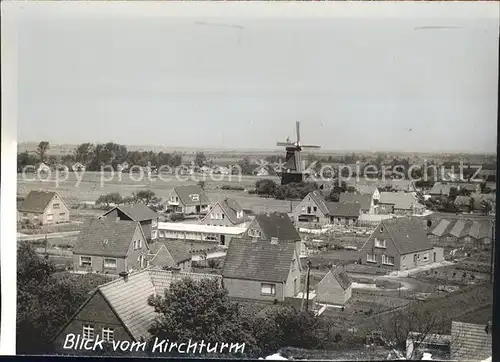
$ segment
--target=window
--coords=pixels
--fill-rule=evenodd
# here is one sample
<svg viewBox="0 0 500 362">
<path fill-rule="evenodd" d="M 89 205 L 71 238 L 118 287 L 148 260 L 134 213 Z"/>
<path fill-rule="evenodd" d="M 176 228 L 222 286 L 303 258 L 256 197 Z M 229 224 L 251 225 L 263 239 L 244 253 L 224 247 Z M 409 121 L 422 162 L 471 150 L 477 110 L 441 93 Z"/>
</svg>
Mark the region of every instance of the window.
<svg viewBox="0 0 500 362">
<path fill-rule="evenodd" d="M 386 240 L 380 240 L 376 238 L 375 237 L 375 242 L 374 244 L 376 248 L 386 248 Z"/>
<path fill-rule="evenodd" d="M 80 256 L 80 266 L 83 267 L 91 267 L 92 265 L 91 261 L 91 257 L 87 256 Z"/>
<path fill-rule="evenodd" d="M 158 221 L 156 220 L 152 220 L 152 227 L 154 227 L 154 228 L 158 226 Z"/>
<path fill-rule="evenodd" d="M 134 250 L 136 250 L 142 248 L 142 240 L 140 239 L 135 241 L 134 242 Z"/>
<path fill-rule="evenodd" d="M 292 271 L 295 271 L 296 261 L 295 256 L 292 261 L 291 267 Z"/>
<path fill-rule="evenodd" d="M 165 232 L 161 230 L 159 232 L 159 236 L 161 237 L 165 237 Z"/>
<path fill-rule="evenodd" d="M 60 208 L 60 204 L 58 203 L 54 203 L 53 205 L 53 209 L 59 209 Z"/>
<path fill-rule="evenodd" d="M 261 293 L 262 295 L 271 296 L 275 296 L 276 294 L 276 285 L 274 284 L 268 284 L 262 283 L 261 286 Z"/>
<path fill-rule="evenodd" d="M 221 216 L 222 220 L 226 219 L 225 218 L 225 214 L 222 213 Z"/>
<path fill-rule="evenodd" d="M 53 214 L 47 214 L 47 221 L 49 221 L 53 220 Z"/>
<path fill-rule="evenodd" d="M 112 342 L 113 340 L 114 334 L 114 330 L 111 328 L 104 327 L 102 330 L 102 339 L 106 342 Z"/>
<path fill-rule="evenodd" d="M 192 200 L 195 201 L 199 201 L 199 195 L 197 194 L 192 194 L 191 197 Z"/>
<path fill-rule="evenodd" d="M 313 208 L 314 212 L 318 211 L 317 210 L 317 208 L 315 205 Z"/>
<path fill-rule="evenodd" d="M 429 259 L 429 253 L 425 253 L 424 255 L 423 253 L 423 259 L 424 261 L 428 261 Z"/>
<path fill-rule="evenodd" d="M 104 261 L 104 268 L 112 269 L 116 269 L 117 267 L 117 260 L 112 258 L 105 258 Z"/>
<path fill-rule="evenodd" d="M 217 241 L 218 239 L 217 235 L 212 235 L 208 234 L 210 235 L 206 235 L 204 239 L 204 240 L 211 241 Z"/>
<path fill-rule="evenodd" d="M 394 258 L 395 257 L 391 256 L 382 255 L 382 264 L 389 265 L 394 265 Z"/>
<path fill-rule="evenodd" d="M 384 229 L 383 227 L 380 227 L 380 231 L 381 233 L 385 230 Z"/>
<path fill-rule="evenodd" d="M 87 340 L 93 340 L 94 336 L 94 328 L 93 326 L 88 324 L 84 324 L 83 327 L 83 338 Z"/>
<path fill-rule="evenodd" d="M 157 232 L 158 231 L 154 230 L 152 232 L 152 239 L 156 239 L 157 237 Z"/>
<path fill-rule="evenodd" d="M 367 254 L 367 262 L 376 262 L 376 255 L 374 254 Z"/>
<path fill-rule="evenodd" d="M 260 237 L 261 235 L 261 234 L 260 230 L 256 229 L 252 229 L 250 230 L 249 231 L 249 235 L 253 237 Z"/>
</svg>

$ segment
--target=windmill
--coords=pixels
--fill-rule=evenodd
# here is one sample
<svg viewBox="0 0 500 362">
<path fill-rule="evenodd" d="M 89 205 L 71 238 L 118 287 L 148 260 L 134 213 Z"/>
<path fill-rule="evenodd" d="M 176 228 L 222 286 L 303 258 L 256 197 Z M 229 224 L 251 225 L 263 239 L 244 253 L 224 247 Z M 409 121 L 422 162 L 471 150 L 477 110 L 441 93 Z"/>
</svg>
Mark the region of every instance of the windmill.
<svg viewBox="0 0 500 362">
<path fill-rule="evenodd" d="M 290 142 L 290 138 L 287 138 L 286 142 L 277 142 L 277 146 L 284 146 L 286 149 L 285 164 L 282 171 L 281 176 L 281 184 L 283 185 L 288 184 L 294 182 L 301 182 L 308 176 L 303 172 L 301 156 L 301 151 L 304 149 L 319 149 L 321 146 L 311 145 L 302 145 L 300 142 L 300 123 L 298 120 L 296 123 L 296 142 Z"/>
</svg>

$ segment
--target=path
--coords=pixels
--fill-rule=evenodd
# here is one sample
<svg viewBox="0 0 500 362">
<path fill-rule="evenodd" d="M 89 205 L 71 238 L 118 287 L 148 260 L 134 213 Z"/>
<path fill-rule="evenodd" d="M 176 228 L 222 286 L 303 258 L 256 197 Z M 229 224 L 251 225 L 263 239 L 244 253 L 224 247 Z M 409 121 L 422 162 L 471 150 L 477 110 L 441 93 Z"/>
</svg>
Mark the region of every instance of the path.
<svg viewBox="0 0 500 362">
<path fill-rule="evenodd" d="M 68 231 L 66 232 L 61 232 L 42 234 L 24 234 L 18 233 L 17 236 L 17 240 L 20 241 L 27 241 L 44 240 L 47 235 L 47 239 L 60 238 L 62 238 L 70 236 L 74 236 L 78 235 L 81 231 Z"/>
</svg>

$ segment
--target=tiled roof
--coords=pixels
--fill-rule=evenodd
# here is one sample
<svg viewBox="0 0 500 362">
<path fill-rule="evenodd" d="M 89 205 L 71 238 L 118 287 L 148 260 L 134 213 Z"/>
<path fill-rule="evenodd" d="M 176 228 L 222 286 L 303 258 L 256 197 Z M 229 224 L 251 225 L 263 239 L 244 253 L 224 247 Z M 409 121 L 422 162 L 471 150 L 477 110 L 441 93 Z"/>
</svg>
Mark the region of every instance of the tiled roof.
<svg viewBox="0 0 500 362">
<path fill-rule="evenodd" d="M 107 215 L 116 209 L 119 210 L 130 218 L 131 220 L 139 222 L 142 221 L 156 219 L 158 218 L 158 214 L 146 205 L 142 203 L 135 203 L 137 204 L 121 205 L 117 206 L 105 213 L 103 216 Z"/>
<path fill-rule="evenodd" d="M 136 228 L 140 227 L 139 222 L 119 220 L 112 220 L 105 217 L 100 219 L 90 219 L 83 227 L 79 235 L 76 243 L 73 249 L 73 254 L 119 257 L 126 257 Z"/>
<path fill-rule="evenodd" d="M 457 187 L 451 184 L 445 184 L 438 182 L 436 182 L 433 186 L 429 192 L 429 194 L 434 195 L 439 195 L 448 196 L 452 187 Z"/>
<path fill-rule="evenodd" d="M 479 324 L 467 323 L 456 321 L 452 321 L 451 332 L 451 358 L 455 360 L 469 360 L 480 361 L 492 356 L 492 338 L 491 327 L 489 333 L 486 332 L 486 324 Z"/>
<path fill-rule="evenodd" d="M 457 220 L 453 223 L 451 222 L 449 223 L 453 226 L 449 232 L 450 235 L 456 237 L 460 237 L 466 226 L 466 222 L 462 220 Z M 442 220 L 445 221 L 447 220 Z"/>
<path fill-rule="evenodd" d="M 445 231 L 450 230 L 449 226 L 451 225 L 451 222 L 447 220 L 443 219 L 438 223 L 436 225 L 430 232 L 432 234 L 441 237 L 439 236 L 443 236 L 445 233 Z"/>
<path fill-rule="evenodd" d="M 364 194 L 373 195 L 374 193 L 378 188 L 378 186 L 376 185 L 355 185 L 356 188 L 360 194 Z"/>
<path fill-rule="evenodd" d="M 387 231 L 401 255 L 431 249 L 433 248 L 430 242 L 420 219 L 416 217 L 400 217 L 402 218 L 397 218 L 382 220 L 381 224 Z"/>
<path fill-rule="evenodd" d="M 414 197 L 411 193 L 401 192 L 381 192 L 379 204 L 393 204 L 395 209 L 411 210 L 415 201 Z"/>
<path fill-rule="evenodd" d="M 243 239 L 233 239 L 229 246 L 225 259 L 222 276 L 227 278 L 253 280 L 273 282 L 285 282 L 289 274 L 296 246 L 292 243 L 280 243 L 276 244 L 257 242 L 252 242 L 251 239 L 245 238 Z"/>
<path fill-rule="evenodd" d="M 372 198 L 371 194 L 361 194 L 345 193 L 341 193 L 339 197 L 339 202 L 342 203 L 356 203 L 361 205 L 361 210 L 369 210 L 371 207 Z"/>
<path fill-rule="evenodd" d="M 174 188 L 174 190 L 183 204 L 187 206 L 194 206 L 202 204 L 209 204 L 209 200 L 206 194 L 203 189 L 196 185 L 187 185 L 185 186 L 178 186 Z M 193 200 L 191 196 L 196 194 L 200 196 L 198 200 Z"/>
<path fill-rule="evenodd" d="M 238 203 L 238 202 L 232 199 L 227 198 L 223 200 L 218 202 L 218 203 L 224 212 L 225 214 L 233 224 L 239 224 L 249 220 L 249 218 Z M 239 212 L 243 212 L 243 216 L 239 218 L 237 216 L 238 211 Z"/>
<path fill-rule="evenodd" d="M 260 213 L 255 216 L 255 220 L 257 221 L 261 228 L 264 233 L 270 238 L 276 237 L 280 240 L 295 241 L 301 240 L 301 238 L 294 226 L 292 221 L 287 213 L 275 212 L 271 213 Z"/>
<path fill-rule="evenodd" d="M 488 237 L 492 237 L 492 225 L 490 221 L 482 219 L 478 220 L 470 220 L 463 218 L 465 219 L 442 219 L 437 223 L 435 227 L 428 232 L 439 237 L 449 235 L 454 237 L 461 238 L 469 236 L 475 239 L 480 239 Z"/>
<path fill-rule="evenodd" d="M 136 340 L 140 340 L 141 336 L 147 339 L 150 335 L 148 331 L 157 315 L 153 307 L 148 305 L 147 301 L 150 296 L 156 294 L 162 295 L 165 289 L 168 289 L 173 282 L 179 281 L 184 278 L 191 278 L 195 280 L 199 280 L 207 278 L 221 280 L 219 275 L 180 272 L 174 272 L 151 268 L 129 274 L 126 279 L 120 278 L 106 284 L 100 286 L 98 290 L 104 297 L 116 313 L 118 317 Z"/>
<path fill-rule="evenodd" d="M 191 259 L 190 248 L 183 240 L 169 239 L 157 239 L 154 243 L 150 244 L 150 254 L 156 255 L 150 261 L 154 261 L 161 249 L 167 250 L 177 264 Z"/>
<path fill-rule="evenodd" d="M 56 194 L 56 192 L 44 191 L 31 191 L 26 197 L 21 204 L 19 208 L 19 212 L 24 212 L 43 213 L 49 204 L 52 199 Z"/>
<path fill-rule="evenodd" d="M 345 217 L 356 217 L 360 215 L 361 205 L 358 203 L 351 203 L 331 202 L 326 203 L 328 210 L 328 215 L 336 217 L 338 216 Z"/>
</svg>

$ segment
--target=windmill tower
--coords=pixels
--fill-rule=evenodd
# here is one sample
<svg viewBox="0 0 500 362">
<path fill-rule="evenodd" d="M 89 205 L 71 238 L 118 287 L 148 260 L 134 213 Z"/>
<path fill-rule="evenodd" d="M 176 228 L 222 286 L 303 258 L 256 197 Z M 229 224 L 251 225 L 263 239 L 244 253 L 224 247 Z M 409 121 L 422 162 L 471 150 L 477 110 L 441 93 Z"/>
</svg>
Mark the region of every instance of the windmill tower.
<svg viewBox="0 0 500 362">
<path fill-rule="evenodd" d="M 304 172 L 302 168 L 302 164 L 301 153 L 302 149 L 319 149 L 321 146 L 311 145 L 302 145 L 300 142 L 300 123 L 298 120 L 296 123 L 296 142 L 292 142 L 287 138 L 286 142 L 277 142 L 277 146 L 284 146 L 286 149 L 285 164 L 281 174 L 281 184 L 283 185 L 291 183 L 301 182 L 305 180 L 308 175 Z"/>
</svg>

